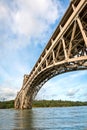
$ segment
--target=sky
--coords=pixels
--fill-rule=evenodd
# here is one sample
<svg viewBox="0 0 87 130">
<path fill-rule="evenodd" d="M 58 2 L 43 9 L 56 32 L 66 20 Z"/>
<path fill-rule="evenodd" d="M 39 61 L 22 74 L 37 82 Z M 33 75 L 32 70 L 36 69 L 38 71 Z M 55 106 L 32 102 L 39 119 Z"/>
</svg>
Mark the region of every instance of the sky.
<svg viewBox="0 0 87 130">
<path fill-rule="evenodd" d="M 50 38 L 57 26 L 68 7 L 70 3 L 70 0 L 0 0 L 0 100 L 11 100 L 16 98 L 17 92 L 21 89 L 23 81 L 23 78 L 24 74 L 29 74 L 34 66 L 39 57 Z M 43 85 L 36 98 L 37 99 L 45 99 L 68 100 L 72 100 L 77 101 L 75 100 L 86 101 L 87 99 L 87 71 L 75 71 L 77 72 L 72 72 L 59 75 L 53 78 Z"/>
</svg>

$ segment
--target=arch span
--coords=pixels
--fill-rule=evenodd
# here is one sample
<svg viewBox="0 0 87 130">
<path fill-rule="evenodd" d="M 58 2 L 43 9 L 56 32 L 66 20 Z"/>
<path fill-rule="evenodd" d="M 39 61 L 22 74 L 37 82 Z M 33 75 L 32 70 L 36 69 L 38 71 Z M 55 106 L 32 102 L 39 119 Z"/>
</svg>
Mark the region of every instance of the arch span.
<svg viewBox="0 0 87 130">
<path fill-rule="evenodd" d="M 84 60 L 84 63 L 82 60 L 82 65 L 80 60 L 80 63 L 75 61 L 75 64 L 74 62 L 62 64 L 54 66 L 51 66 L 46 69 L 45 69 L 41 72 L 35 77 L 34 77 L 32 82 L 30 83 L 32 84 L 27 83 L 29 84 L 24 87 L 26 88 L 22 88 L 18 95 L 16 101 L 18 102 L 17 106 L 18 104 L 17 108 L 22 108 L 20 109 L 28 108 L 32 108 L 32 102 L 36 96 L 41 87 L 50 79 L 57 75 L 68 72 L 72 71 L 83 70 L 87 70 L 87 60 Z M 22 102 L 23 101 L 25 102 Z M 24 104 L 21 104 L 22 103 Z"/>
<path fill-rule="evenodd" d="M 80 70 L 87 69 L 87 1 L 85 0 L 73 0 L 70 4 L 70 5 L 61 21 L 51 38 L 48 43 L 37 62 L 36 63 L 33 69 L 29 75 L 25 75 L 24 78 L 23 85 L 15 100 L 15 108 L 22 108 L 20 109 L 28 108 L 32 108 L 32 102 L 35 97 L 40 89 L 43 85 L 43 84 L 56 75 L 67 72 L 76 70 Z"/>
</svg>

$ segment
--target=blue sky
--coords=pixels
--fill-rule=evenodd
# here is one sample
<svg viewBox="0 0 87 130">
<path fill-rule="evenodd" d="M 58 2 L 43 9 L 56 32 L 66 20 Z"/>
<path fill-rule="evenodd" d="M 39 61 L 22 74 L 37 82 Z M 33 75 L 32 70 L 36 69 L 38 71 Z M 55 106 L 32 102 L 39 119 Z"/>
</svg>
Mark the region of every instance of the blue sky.
<svg viewBox="0 0 87 130">
<path fill-rule="evenodd" d="M 20 89 L 22 87 L 23 79 L 24 74 L 29 74 L 39 57 L 55 29 L 63 15 L 70 3 L 70 0 L 0 0 L 0 100 L 4 100 L 2 99 L 8 100 L 13 99 L 15 98 L 17 93 Z M 64 74 L 57 76 L 50 80 L 42 87 L 37 96 L 36 99 L 52 99 L 73 100 L 79 100 L 83 101 L 87 99 L 87 71 L 76 71 L 78 72 L 73 72 Z"/>
</svg>

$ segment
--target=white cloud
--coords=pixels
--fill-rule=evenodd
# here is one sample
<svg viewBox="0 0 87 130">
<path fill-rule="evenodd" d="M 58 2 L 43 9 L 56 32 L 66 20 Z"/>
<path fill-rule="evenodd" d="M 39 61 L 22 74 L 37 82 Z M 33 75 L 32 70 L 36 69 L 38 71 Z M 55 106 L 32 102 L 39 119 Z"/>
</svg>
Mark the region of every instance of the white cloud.
<svg viewBox="0 0 87 130">
<path fill-rule="evenodd" d="M 9 87 L 6 87 L 2 86 L 4 87 L 0 89 L 0 100 L 4 100 L 2 99 L 9 100 L 14 99 L 17 93 L 17 90 Z"/>
<path fill-rule="evenodd" d="M 38 39 L 38 40 L 37 44 L 38 42 L 40 45 L 39 40 L 43 38 L 43 40 L 47 37 L 46 33 L 50 34 L 51 25 L 55 23 L 61 15 L 62 14 L 64 10 L 62 6 L 61 5 L 60 1 L 54 0 L 31 0 L 33 1 L 27 0 L 13 0 L 10 5 L 9 1 L 6 3 L 3 1 L 0 2 L 0 21 L 4 20 L 2 24 L 2 30 L 4 30 L 8 32 L 6 33 L 4 33 L 4 40 L 6 37 L 6 41 L 8 40 L 9 47 L 19 48 L 23 46 L 23 47 L 28 45 L 31 38 Z M 10 30 L 10 35 L 12 34 L 13 36 L 16 35 L 16 38 L 9 39 L 9 32 Z M 8 31 L 6 29 L 8 26 Z M 9 41 L 12 40 L 11 42 Z M 22 41 L 23 39 L 23 43 Z"/>
<path fill-rule="evenodd" d="M 83 96 L 86 90 L 87 90 L 86 85 L 87 87 L 86 83 L 87 71 L 74 71 L 76 72 L 67 73 L 57 76 L 48 81 L 44 86 L 43 85 L 41 89 L 38 93 L 36 99 L 56 99 L 60 100 L 58 99 L 67 100 L 84 100 Z M 84 81 L 82 80 L 83 78 L 84 80 Z"/>
<path fill-rule="evenodd" d="M 60 15 L 60 11 L 59 11 L 61 7 L 60 6 L 59 0 L 58 2 L 57 2 L 50 0 L 46 1 L 48 0 L 37 0 L 33 1 L 35 0 L 29 1 L 27 0 L 23 1 L 25 0 L 18 0 L 20 1 L 16 1 L 16 2 L 18 6 L 18 10 L 15 12 L 13 12 L 13 14 L 14 26 L 13 26 L 15 31 L 20 34 L 23 34 L 27 36 L 31 36 L 35 37 L 41 33 L 42 33 L 48 29 L 50 25 L 51 24 L 55 23 L 55 22 L 58 18 Z M 59 6 L 59 10 L 58 8 Z"/>
<path fill-rule="evenodd" d="M 80 92 L 80 89 L 70 88 L 67 93 L 67 96 L 71 97 L 75 95 L 75 93 L 76 95 L 79 90 Z"/>
<path fill-rule="evenodd" d="M 2 3 L 0 3 L 0 19 L 7 17 L 7 11 L 5 7 L 5 6 L 2 5 Z"/>
</svg>

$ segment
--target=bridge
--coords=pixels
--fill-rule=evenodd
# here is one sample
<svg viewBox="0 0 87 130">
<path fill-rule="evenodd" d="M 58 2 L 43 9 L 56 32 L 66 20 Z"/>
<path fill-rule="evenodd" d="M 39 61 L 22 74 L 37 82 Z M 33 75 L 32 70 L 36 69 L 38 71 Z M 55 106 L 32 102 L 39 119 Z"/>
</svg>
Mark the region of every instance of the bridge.
<svg viewBox="0 0 87 130">
<path fill-rule="evenodd" d="M 25 109 L 32 108 L 32 103 L 35 97 L 40 89 L 43 85 L 43 84 L 56 75 L 60 75 L 59 74 L 71 71 L 79 70 L 83 70 L 87 69 L 87 0 L 72 0 L 66 12 L 63 17 L 52 36 L 48 42 L 46 46 L 35 65 L 29 75 L 24 75 L 23 85 L 20 91 L 19 91 L 15 100 L 15 108 L 18 109 Z"/>
</svg>

